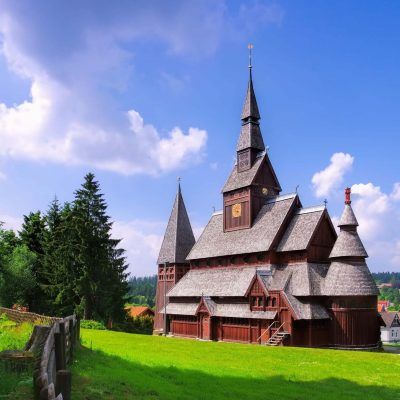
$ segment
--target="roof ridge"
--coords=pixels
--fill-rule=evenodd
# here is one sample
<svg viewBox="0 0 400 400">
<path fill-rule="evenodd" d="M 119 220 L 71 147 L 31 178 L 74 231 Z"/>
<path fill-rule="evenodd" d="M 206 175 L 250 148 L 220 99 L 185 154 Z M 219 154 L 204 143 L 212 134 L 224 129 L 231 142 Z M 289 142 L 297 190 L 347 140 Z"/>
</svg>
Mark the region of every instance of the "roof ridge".
<svg viewBox="0 0 400 400">
<path fill-rule="evenodd" d="M 318 206 L 302 207 L 298 209 L 298 211 L 294 214 L 298 215 L 311 213 L 320 211 L 324 211 L 326 209 L 324 205 L 320 205 Z"/>
</svg>

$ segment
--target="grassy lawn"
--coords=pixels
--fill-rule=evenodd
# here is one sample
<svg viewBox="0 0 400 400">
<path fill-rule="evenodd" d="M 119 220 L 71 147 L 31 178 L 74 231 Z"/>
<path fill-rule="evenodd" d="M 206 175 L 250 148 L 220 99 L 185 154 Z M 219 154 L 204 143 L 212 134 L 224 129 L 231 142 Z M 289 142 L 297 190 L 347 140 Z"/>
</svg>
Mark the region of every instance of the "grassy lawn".
<svg viewBox="0 0 400 400">
<path fill-rule="evenodd" d="M 23 349 L 32 332 L 33 324 L 25 323 L 19 325 L 9 320 L 4 316 L 0 316 L 0 352 L 4 350 L 18 350 Z M 31 372 L 28 372 L 20 374 L 12 373 L 4 369 L 4 362 L 0 361 L 0 399 L 5 398 L 18 398 L 16 392 L 24 393 L 31 391 L 32 381 Z"/>
<path fill-rule="evenodd" d="M 85 347 L 79 351 L 73 366 L 73 400 L 116 399 L 208 399 L 342 399 L 386 399 L 395 400 L 400 399 L 400 356 L 392 354 L 293 348 L 275 348 L 259 346 L 209 342 L 138 335 L 106 331 L 82 330 Z"/>
</svg>

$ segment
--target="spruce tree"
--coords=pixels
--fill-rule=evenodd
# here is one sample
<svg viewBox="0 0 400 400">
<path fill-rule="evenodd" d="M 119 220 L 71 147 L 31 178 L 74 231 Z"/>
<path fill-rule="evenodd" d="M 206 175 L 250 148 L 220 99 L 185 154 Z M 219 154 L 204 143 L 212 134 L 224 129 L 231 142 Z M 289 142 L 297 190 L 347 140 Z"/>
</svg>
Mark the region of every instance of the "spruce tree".
<svg viewBox="0 0 400 400">
<path fill-rule="evenodd" d="M 36 283 L 35 287 L 30 292 L 30 294 L 27 298 L 28 305 L 31 311 L 38 312 L 43 312 L 47 302 L 46 295 L 42 286 L 45 281 L 45 271 L 43 267 L 43 259 L 45 250 L 46 232 L 45 220 L 39 211 L 36 211 L 24 216 L 24 220 L 19 236 L 23 245 L 24 245 L 35 255 L 33 264 L 31 266 L 31 272 Z"/>
<path fill-rule="evenodd" d="M 67 204 L 61 212 L 61 220 L 53 235 L 53 251 L 51 259 L 52 271 L 51 285 L 49 286 L 59 313 L 75 312 L 87 319 L 99 319 L 106 323 L 110 319 L 117 320 L 122 319 L 124 300 L 127 289 L 124 250 L 119 248 L 120 241 L 111 237 L 112 222 L 107 214 L 107 205 L 93 174 L 89 173 L 85 176 L 85 180 L 80 189 L 75 192 L 75 198 L 72 205 Z"/>
</svg>

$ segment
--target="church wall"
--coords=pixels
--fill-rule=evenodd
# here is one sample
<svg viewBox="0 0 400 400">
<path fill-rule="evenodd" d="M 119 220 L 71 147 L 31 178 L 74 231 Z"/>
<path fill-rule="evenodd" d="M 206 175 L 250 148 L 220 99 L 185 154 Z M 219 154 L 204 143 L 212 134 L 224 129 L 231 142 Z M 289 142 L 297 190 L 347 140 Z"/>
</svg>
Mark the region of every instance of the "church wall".
<svg viewBox="0 0 400 400">
<path fill-rule="evenodd" d="M 246 228 L 250 227 L 251 223 L 250 195 L 250 188 L 245 188 L 224 194 L 224 231 L 229 231 L 238 229 L 242 228 Z"/>
</svg>

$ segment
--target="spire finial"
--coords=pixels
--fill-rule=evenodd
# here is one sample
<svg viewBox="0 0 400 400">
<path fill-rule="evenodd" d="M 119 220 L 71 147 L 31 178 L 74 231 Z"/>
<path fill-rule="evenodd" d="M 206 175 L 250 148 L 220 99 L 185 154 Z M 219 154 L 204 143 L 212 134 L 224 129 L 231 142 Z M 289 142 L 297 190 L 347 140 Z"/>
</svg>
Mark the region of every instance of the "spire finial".
<svg viewBox="0 0 400 400">
<path fill-rule="evenodd" d="M 324 204 L 325 208 L 327 208 L 328 200 L 326 199 L 324 199 Z"/>
<path fill-rule="evenodd" d="M 346 205 L 350 205 L 351 203 L 351 188 L 347 187 L 345 190 L 345 203 Z"/>
<path fill-rule="evenodd" d="M 247 46 L 249 50 L 249 67 L 251 73 L 252 65 L 252 54 L 253 44 L 248 44 L 248 46 Z"/>
</svg>

